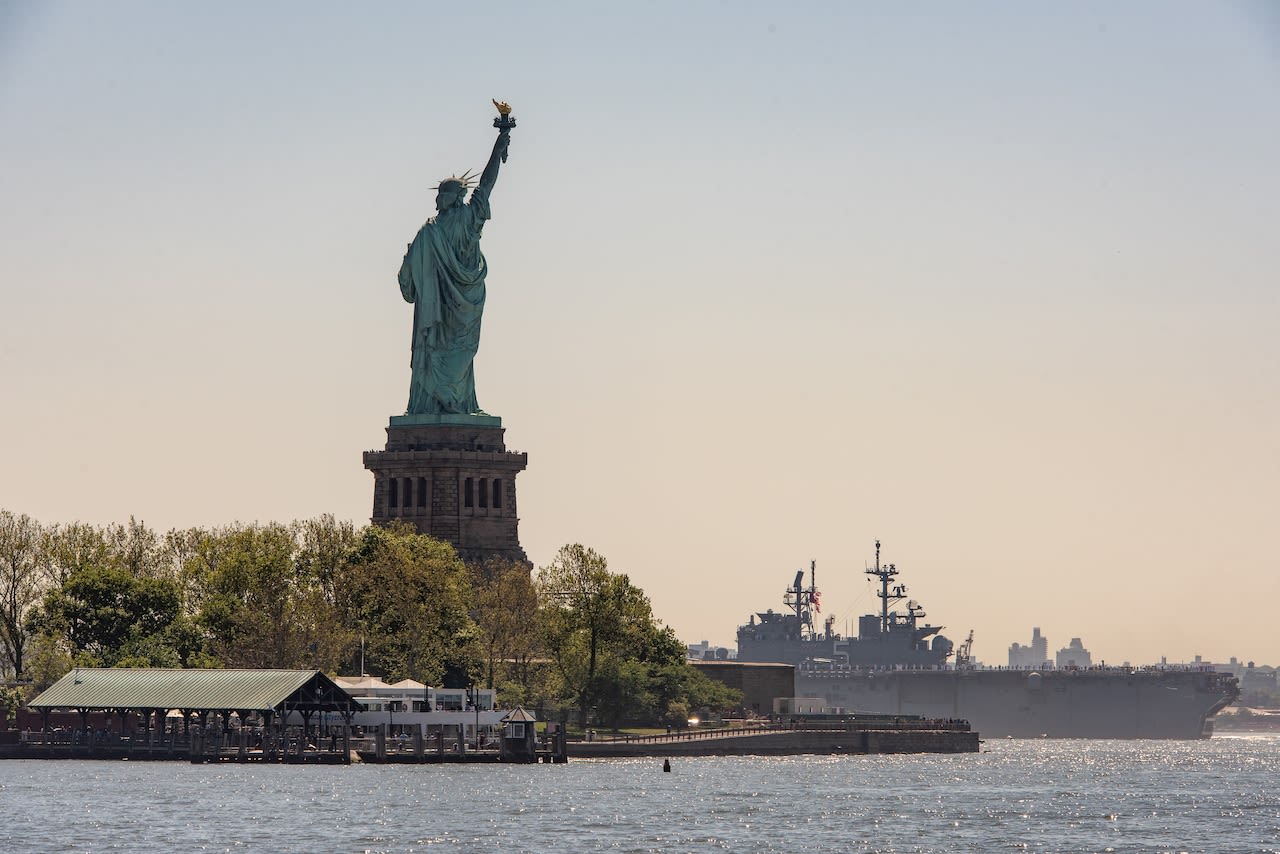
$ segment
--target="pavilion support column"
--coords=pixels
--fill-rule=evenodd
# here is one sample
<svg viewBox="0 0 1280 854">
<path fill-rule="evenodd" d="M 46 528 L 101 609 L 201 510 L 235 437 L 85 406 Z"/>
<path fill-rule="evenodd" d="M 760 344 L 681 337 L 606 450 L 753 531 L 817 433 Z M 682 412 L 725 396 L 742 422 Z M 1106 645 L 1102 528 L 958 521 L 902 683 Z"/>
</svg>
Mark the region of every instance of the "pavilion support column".
<svg viewBox="0 0 1280 854">
<path fill-rule="evenodd" d="M 116 712 L 119 718 L 119 734 L 118 736 L 119 742 L 123 743 L 126 733 L 128 722 L 128 710 L 124 709 L 117 709 Z M 132 755 L 134 745 L 131 737 L 126 750 L 128 755 Z"/>
<path fill-rule="evenodd" d="M 270 760 L 274 758 L 274 752 L 275 736 L 273 726 L 273 722 L 275 717 L 274 710 L 267 710 L 263 712 L 263 743 L 262 747 L 264 760 Z"/>
<path fill-rule="evenodd" d="M 197 723 L 197 731 L 196 736 L 193 740 L 193 744 L 198 744 L 200 756 L 203 756 L 207 749 L 206 741 L 208 737 L 210 725 L 208 720 L 209 710 L 200 710 L 198 714 Z"/>
<path fill-rule="evenodd" d="M 84 752 L 88 753 L 92 740 L 92 735 L 89 728 L 89 719 L 90 709 L 81 708 L 77 710 L 81 720 L 81 725 L 80 729 L 81 735 L 80 742 L 84 747 Z"/>
</svg>

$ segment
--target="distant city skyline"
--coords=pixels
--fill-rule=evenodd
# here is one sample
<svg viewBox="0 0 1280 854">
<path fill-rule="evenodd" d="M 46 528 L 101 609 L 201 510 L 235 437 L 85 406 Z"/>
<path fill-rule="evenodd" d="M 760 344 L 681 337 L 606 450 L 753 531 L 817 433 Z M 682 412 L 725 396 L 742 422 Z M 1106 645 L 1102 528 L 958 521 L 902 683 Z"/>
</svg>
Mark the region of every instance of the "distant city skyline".
<svg viewBox="0 0 1280 854">
<path fill-rule="evenodd" d="M 824 612 L 844 634 L 877 605 L 864 573 L 878 537 L 931 622 L 993 664 L 1038 625 L 1056 648 L 1079 636 L 1098 662 L 1280 660 L 1265 613 L 1280 595 L 1274 528 L 1280 513 L 1280 240 L 1280 14 L 1273 3 L 878 4 L 655 3 L 633 8 L 498 3 L 467 9 L 414 5 L 48 3 L 0 5 L 0 375 L 4 379 L 0 507 L 50 523 L 143 521 L 158 529 L 333 516 L 367 523 L 373 486 L 360 454 L 384 446 L 387 418 L 406 410 L 412 313 L 395 280 L 405 246 L 433 209 L 431 188 L 443 177 L 482 166 L 493 138 L 491 97 L 510 102 L 519 121 L 483 240 L 491 272 L 475 383 L 481 408 L 504 419 L 506 447 L 530 455 L 519 481 L 520 542 L 538 567 L 567 542 L 586 543 L 631 577 L 683 640 L 729 646 L 752 612 L 779 608 L 792 575 L 815 559 Z"/>
</svg>

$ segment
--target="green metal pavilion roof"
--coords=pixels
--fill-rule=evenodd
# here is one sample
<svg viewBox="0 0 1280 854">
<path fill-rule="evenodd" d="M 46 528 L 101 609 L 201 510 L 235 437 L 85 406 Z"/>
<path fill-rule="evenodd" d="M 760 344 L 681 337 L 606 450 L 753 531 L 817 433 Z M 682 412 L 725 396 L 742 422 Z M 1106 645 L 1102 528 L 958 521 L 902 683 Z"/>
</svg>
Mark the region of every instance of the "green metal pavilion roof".
<svg viewBox="0 0 1280 854">
<path fill-rule="evenodd" d="M 161 669 L 79 668 L 70 672 L 28 704 L 32 709 L 171 709 L 233 711 L 265 711 L 279 708 L 287 702 L 290 709 L 325 711 L 357 711 L 360 707 L 346 692 L 319 670 L 215 669 Z"/>
</svg>

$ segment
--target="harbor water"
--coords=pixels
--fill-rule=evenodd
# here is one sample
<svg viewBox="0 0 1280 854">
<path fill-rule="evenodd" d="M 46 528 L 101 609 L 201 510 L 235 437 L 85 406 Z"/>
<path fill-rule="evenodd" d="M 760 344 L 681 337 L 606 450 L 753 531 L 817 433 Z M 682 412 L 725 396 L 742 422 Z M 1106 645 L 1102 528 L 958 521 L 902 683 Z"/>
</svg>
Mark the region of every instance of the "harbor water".
<svg viewBox="0 0 1280 854">
<path fill-rule="evenodd" d="M 859 852 L 1280 852 L 1280 736 L 1219 736 L 1207 741 L 1001 740 L 985 742 L 980 754 L 812 757 L 728 757 L 673 760 L 671 773 L 662 772 L 662 759 L 572 761 L 567 765 L 355 766 L 193 765 L 178 762 L 0 761 L 0 850 L 11 852 L 182 851 L 357 852 L 459 851 L 652 852 L 678 851 Z"/>
</svg>

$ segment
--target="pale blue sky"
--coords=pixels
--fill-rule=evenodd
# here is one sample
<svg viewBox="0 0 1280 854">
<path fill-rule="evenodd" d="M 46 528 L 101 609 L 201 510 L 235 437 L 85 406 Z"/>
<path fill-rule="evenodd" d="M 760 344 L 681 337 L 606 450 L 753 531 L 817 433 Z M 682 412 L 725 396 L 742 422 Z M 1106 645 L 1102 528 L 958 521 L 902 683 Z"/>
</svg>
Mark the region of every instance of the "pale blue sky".
<svg viewBox="0 0 1280 854">
<path fill-rule="evenodd" d="M 935 622 L 957 641 L 974 628 L 978 658 L 994 664 L 1039 625 L 1055 650 L 1076 636 L 1107 661 L 1238 657 L 1280 663 L 1270 620 L 1276 610 L 1280 408 L 1280 12 L 1274 3 L 818 3 L 478 4 L 463 14 L 434 3 L 0 3 L 0 506 L 50 522 L 142 519 L 159 528 L 333 515 L 366 522 L 373 483 L 360 461 L 407 399 L 410 312 L 394 281 L 405 245 L 433 208 L 429 187 L 448 174 L 482 166 L 492 141 L 490 97 L 511 101 L 519 122 L 485 235 L 490 294 L 477 370 L 481 406 L 504 419 L 508 446 L 531 455 L 519 483 L 522 543 L 538 565 L 568 541 L 590 544 L 643 587 L 683 638 L 728 644 L 751 611 L 780 606 L 782 587 L 812 559 L 838 627 L 876 605 L 861 574 L 877 536 Z"/>
</svg>

